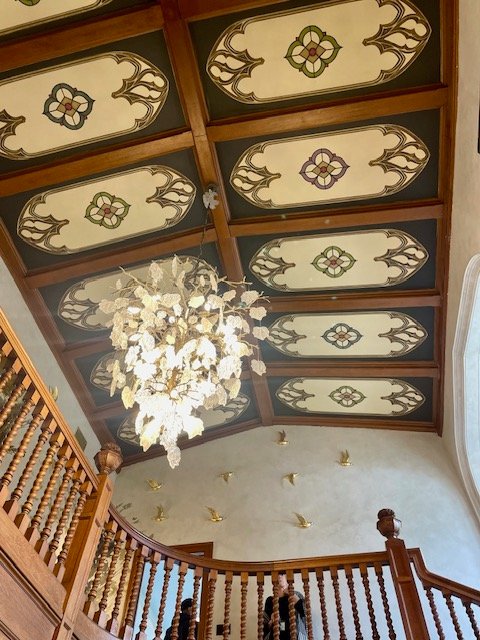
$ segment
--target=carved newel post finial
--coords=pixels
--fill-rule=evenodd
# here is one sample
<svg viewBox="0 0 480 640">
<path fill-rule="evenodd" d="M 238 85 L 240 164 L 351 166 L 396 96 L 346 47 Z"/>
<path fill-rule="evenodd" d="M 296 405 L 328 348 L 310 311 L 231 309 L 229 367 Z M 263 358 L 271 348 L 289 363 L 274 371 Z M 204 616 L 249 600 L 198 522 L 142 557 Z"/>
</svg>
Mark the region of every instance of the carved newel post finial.
<svg viewBox="0 0 480 640">
<path fill-rule="evenodd" d="M 100 451 L 94 456 L 95 463 L 100 474 L 108 475 L 117 470 L 123 462 L 123 458 L 121 454 L 121 450 L 119 446 L 113 442 L 106 442 L 101 447 Z"/>
<path fill-rule="evenodd" d="M 395 513 L 393 510 L 387 508 L 381 509 L 378 513 L 377 529 L 386 539 L 398 538 L 402 524 L 400 520 L 396 518 Z"/>
</svg>

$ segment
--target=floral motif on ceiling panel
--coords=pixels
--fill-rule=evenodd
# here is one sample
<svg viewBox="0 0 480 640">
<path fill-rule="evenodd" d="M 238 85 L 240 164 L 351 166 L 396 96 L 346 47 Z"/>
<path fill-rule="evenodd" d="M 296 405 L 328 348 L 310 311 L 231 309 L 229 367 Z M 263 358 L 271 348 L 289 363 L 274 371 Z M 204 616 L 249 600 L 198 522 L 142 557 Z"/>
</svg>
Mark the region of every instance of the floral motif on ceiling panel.
<svg viewBox="0 0 480 640">
<path fill-rule="evenodd" d="M 169 89 L 168 79 L 158 68 L 137 54 L 120 51 L 101 54 L 0 81 L 0 154 L 12 160 L 23 160 L 134 132 L 146 127 L 154 121 L 164 105 Z"/>
<path fill-rule="evenodd" d="M 260 16 L 236 22 L 224 31 L 214 46 L 207 61 L 207 73 L 216 86 L 233 99 L 245 103 L 265 103 L 324 93 L 341 91 L 385 83 L 401 75 L 419 56 L 430 38 L 431 28 L 427 20 L 411 0 L 334 0 L 325 4 Z"/>
</svg>

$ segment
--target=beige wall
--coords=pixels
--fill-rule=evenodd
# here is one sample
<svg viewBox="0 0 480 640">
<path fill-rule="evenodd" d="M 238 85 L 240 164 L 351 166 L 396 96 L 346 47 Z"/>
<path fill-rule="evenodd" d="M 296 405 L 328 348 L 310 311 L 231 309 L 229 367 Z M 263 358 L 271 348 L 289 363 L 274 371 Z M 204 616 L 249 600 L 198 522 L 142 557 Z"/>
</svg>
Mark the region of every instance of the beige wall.
<svg viewBox="0 0 480 640">
<path fill-rule="evenodd" d="M 140 518 L 139 528 L 167 544 L 196 542 L 214 540 L 214 557 L 243 560 L 265 560 L 380 550 L 384 547 L 383 539 L 375 529 L 377 511 L 384 507 L 392 507 L 403 521 L 403 535 L 409 547 L 421 546 L 430 570 L 471 585 L 480 586 L 480 538 L 476 523 L 456 473 L 439 438 L 435 435 L 371 430 L 300 427 L 286 428 L 290 445 L 283 447 L 276 444 L 277 432 L 274 428 L 259 428 L 184 451 L 179 469 L 171 470 L 163 457 L 125 468 L 117 478 L 113 503 L 133 503 L 124 516 Z M 219 524 L 210 523 L 205 505 L 215 507 L 226 519 Z M 295 510 L 315 523 L 308 530 L 295 527 Z M 349 450 L 354 465 L 345 469 L 336 462 L 342 449 Z M 161 523 L 152 521 L 159 503 L 166 511 L 169 519 Z M 296 487 L 292 486 L 281 477 L 290 472 L 300 472 Z M 150 478 L 165 483 L 158 492 L 151 491 L 145 481 Z M 235 472 L 228 485 L 217 475 L 230 470 Z"/>
<path fill-rule="evenodd" d="M 79 426 L 87 441 L 85 452 L 91 460 L 99 448 L 99 443 L 78 402 L 51 351 L 31 315 L 28 308 L 6 266 L 0 257 L 0 306 L 13 328 L 34 365 L 47 385 L 58 387 L 59 395 L 57 403 L 67 422 L 74 432 Z"/>
</svg>

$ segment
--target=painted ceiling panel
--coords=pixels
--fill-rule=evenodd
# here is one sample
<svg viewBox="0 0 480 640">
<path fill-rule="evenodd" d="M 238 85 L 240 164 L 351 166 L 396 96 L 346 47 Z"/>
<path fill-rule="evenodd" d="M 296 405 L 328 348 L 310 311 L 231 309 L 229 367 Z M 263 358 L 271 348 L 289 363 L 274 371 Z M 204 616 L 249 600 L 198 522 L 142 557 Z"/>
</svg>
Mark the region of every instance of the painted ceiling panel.
<svg viewBox="0 0 480 640">
<path fill-rule="evenodd" d="M 269 344 L 285 355 L 300 358 L 318 357 L 333 358 L 391 358 L 405 355 L 418 348 L 428 337 L 426 329 L 412 317 L 402 312 L 383 311 L 378 312 L 326 314 L 289 314 L 276 319 L 269 327 Z"/>
<path fill-rule="evenodd" d="M 22 210 L 17 223 L 17 233 L 23 240 L 37 249 L 55 254 L 67 254 L 76 253 L 175 226 L 186 216 L 195 198 L 196 187 L 189 179 L 166 166 L 151 165 L 118 173 L 102 178 L 81 182 L 65 188 L 59 188 L 40 193 L 28 201 Z"/>
<path fill-rule="evenodd" d="M 421 53 L 431 35 L 431 28 L 426 18 L 410 0 L 337 0 L 326 4 L 259 16 L 234 23 L 222 34 L 211 52 L 207 62 L 207 71 L 211 80 L 224 92 L 239 102 L 252 103 L 272 102 L 309 95 L 375 85 L 390 81 L 402 73 Z M 272 31 L 276 34 L 275 38 L 267 37 Z"/>
<path fill-rule="evenodd" d="M 3 109 L 0 115 L 0 153 L 11 160 L 21 160 L 134 132 L 143 129 L 153 122 L 164 105 L 169 89 L 168 79 L 161 70 L 139 55 L 125 51 L 114 51 L 53 67 L 37 72 L 14 77 L 0 83 L 0 99 Z"/>
<path fill-rule="evenodd" d="M 378 229 L 370 231 L 292 237 L 273 240 L 262 246 L 253 257 L 249 266 L 252 273 L 268 287 L 282 291 L 319 291 L 327 289 L 342 289 L 376 287 L 387 287 L 403 282 L 420 270 L 428 259 L 428 252 L 422 244 L 405 232 L 393 229 Z"/>
</svg>

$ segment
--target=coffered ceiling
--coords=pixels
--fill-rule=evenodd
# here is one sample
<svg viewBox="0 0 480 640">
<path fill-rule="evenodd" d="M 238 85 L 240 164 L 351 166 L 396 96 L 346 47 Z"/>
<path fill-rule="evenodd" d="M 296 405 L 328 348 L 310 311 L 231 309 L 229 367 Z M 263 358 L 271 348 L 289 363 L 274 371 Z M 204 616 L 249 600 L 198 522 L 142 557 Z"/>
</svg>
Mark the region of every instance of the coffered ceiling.
<svg viewBox="0 0 480 640">
<path fill-rule="evenodd" d="M 8 0 L 0 16 L 0 205 L 2 254 L 100 439 L 117 439 L 129 463 L 164 453 L 158 446 L 144 454 L 137 444 L 132 419 L 117 395 L 110 398 L 108 364 L 112 353 L 98 301 L 111 295 L 121 265 L 141 274 L 153 259 L 168 260 L 175 254 L 211 264 L 233 281 L 244 277 L 268 297 L 270 338 L 261 346 L 268 373 L 263 378 L 245 368 L 240 397 L 225 407 L 204 413 L 205 435 L 183 444 L 189 446 L 258 426 L 304 424 L 441 432 L 444 324 L 451 192 L 455 82 L 455 3 L 450 0 L 337 0 L 316 2 L 245 0 L 161 0 L 157 2 L 114 0 Z M 202 193 L 211 183 L 219 186 L 220 202 L 208 223 L 200 256 L 203 221 Z"/>
</svg>

